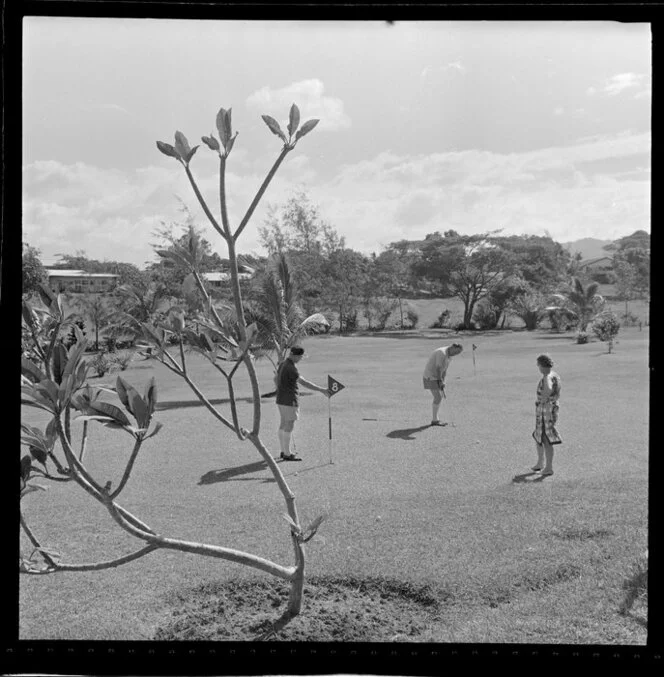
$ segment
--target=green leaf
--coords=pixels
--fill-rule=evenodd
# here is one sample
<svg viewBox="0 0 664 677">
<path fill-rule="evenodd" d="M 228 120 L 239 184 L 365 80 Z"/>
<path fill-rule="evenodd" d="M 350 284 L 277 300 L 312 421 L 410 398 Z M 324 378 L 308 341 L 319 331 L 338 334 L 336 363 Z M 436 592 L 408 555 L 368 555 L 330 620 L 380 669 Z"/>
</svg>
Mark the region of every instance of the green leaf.
<svg viewBox="0 0 664 677">
<path fill-rule="evenodd" d="M 159 150 L 164 154 L 171 157 L 175 158 L 179 160 L 180 156 L 172 145 L 165 143 L 166 142 L 157 141 L 156 143 Z"/>
<path fill-rule="evenodd" d="M 157 385 L 153 376 L 146 386 L 145 393 L 145 401 L 147 404 L 149 418 L 151 418 L 155 410 L 157 402 Z"/>
<path fill-rule="evenodd" d="M 225 148 L 230 136 L 228 133 L 226 122 L 226 117 L 227 113 L 225 109 L 221 108 L 218 113 L 216 119 L 216 125 L 219 135 L 222 146 Z"/>
<path fill-rule="evenodd" d="M 73 374 L 75 370 L 80 369 L 80 361 L 88 342 L 84 339 L 78 342 L 70 348 L 67 357 L 66 365 L 63 372 L 63 377 Z"/>
<path fill-rule="evenodd" d="M 73 384 L 73 376 L 70 374 L 62 379 L 59 390 L 58 395 L 58 400 L 62 408 L 66 407 L 70 401 L 72 392 Z"/>
<path fill-rule="evenodd" d="M 191 160 L 196 152 L 198 147 L 200 146 L 196 145 L 189 152 L 186 156 L 185 159 L 186 163 L 188 164 Z"/>
<path fill-rule="evenodd" d="M 77 416 L 73 419 L 76 421 L 91 421 L 93 420 L 103 422 L 115 422 L 114 419 L 108 416 L 86 414 L 84 415 Z"/>
<path fill-rule="evenodd" d="M 292 136 L 298 128 L 300 119 L 300 113 L 299 109 L 295 103 L 293 103 L 290 110 L 289 117 L 288 131 L 290 136 Z"/>
<path fill-rule="evenodd" d="M 44 379 L 34 386 L 34 392 L 40 395 L 50 402 L 55 405 L 58 400 L 58 389 L 55 383 L 48 379 Z"/>
<path fill-rule="evenodd" d="M 238 134 L 236 131 L 235 135 L 234 135 L 230 138 L 226 148 L 226 155 L 230 154 L 235 142 L 235 140 Z"/>
<path fill-rule="evenodd" d="M 119 424 L 123 426 L 130 426 L 131 423 L 122 410 L 116 406 L 106 402 L 90 402 L 89 408 L 111 418 Z"/>
<path fill-rule="evenodd" d="M 62 343 L 57 343 L 54 347 L 52 359 L 53 361 L 53 380 L 58 384 L 62 383 L 63 373 L 67 364 L 67 351 L 65 347 Z"/>
<path fill-rule="evenodd" d="M 57 298 L 53 291 L 45 284 L 39 284 L 37 289 L 42 301 L 46 307 L 52 310 L 52 306 L 57 304 Z"/>
<path fill-rule="evenodd" d="M 163 424 L 159 422 L 157 422 L 152 432 L 143 439 L 147 439 L 156 435 L 163 428 Z"/>
<path fill-rule="evenodd" d="M 116 382 L 116 392 L 120 400 L 125 407 L 133 414 L 133 412 L 131 409 L 127 392 L 127 389 L 133 387 L 128 384 L 118 375 Z"/>
<path fill-rule="evenodd" d="M 309 133 L 318 123 L 320 119 L 313 119 L 304 123 L 301 128 L 296 134 L 295 139 L 299 139 Z"/>
<path fill-rule="evenodd" d="M 190 147 L 188 142 L 184 134 L 180 131 L 176 131 L 175 136 L 175 149 L 176 151 L 182 159 L 185 159 L 190 152 Z"/>
<path fill-rule="evenodd" d="M 262 118 L 267 126 L 274 134 L 278 136 L 286 143 L 288 142 L 278 123 L 275 119 L 268 115 L 262 115 Z"/>
<path fill-rule="evenodd" d="M 140 428 L 144 428 L 149 424 L 149 411 L 148 406 L 136 390 L 132 388 L 128 391 L 128 395 L 130 402 L 131 410 Z"/>
<path fill-rule="evenodd" d="M 23 301 L 22 306 L 22 313 L 23 319 L 28 326 L 33 329 L 35 328 L 35 315 L 33 310 L 31 306 L 25 301 Z"/>
<path fill-rule="evenodd" d="M 21 373 L 27 377 L 34 383 L 47 379 L 47 376 L 30 360 L 23 356 L 21 358 Z"/>
<path fill-rule="evenodd" d="M 28 478 L 30 473 L 32 462 L 31 456 L 26 455 L 22 457 L 20 464 L 20 473 L 21 479 L 25 482 Z"/>
<path fill-rule="evenodd" d="M 218 152 L 220 151 L 220 145 L 217 139 L 211 134 L 209 137 L 205 136 L 201 137 L 201 140 L 212 150 Z"/>
<path fill-rule="evenodd" d="M 225 112 L 224 119 L 224 127 L 226 134 L 227 140 L 230 140 L 232 136 L 232 129 L 231 118 L 232 108 L 230 108 Z"/>
<path fill-rule="evenodd" d="M 43 465 L 46 463 L 48 456 L 46 449 L 40 446 L 32 445 L 28 447 L 32 458 Z"/>
</svg>

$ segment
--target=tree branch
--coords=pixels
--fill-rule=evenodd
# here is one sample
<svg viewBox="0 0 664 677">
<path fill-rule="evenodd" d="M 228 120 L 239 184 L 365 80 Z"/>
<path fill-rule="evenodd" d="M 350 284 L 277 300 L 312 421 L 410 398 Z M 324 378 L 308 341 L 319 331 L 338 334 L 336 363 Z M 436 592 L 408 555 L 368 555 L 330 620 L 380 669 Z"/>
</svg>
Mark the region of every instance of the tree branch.
<svg viewBox="0 0 664 677">
<path fill-rule="evenodd" d="M 263 182 L 241 222 L 232 238 L 236 242 L 239 236 L 246 226 L 271 181 L 276 173 L 276 172 L 288 153 L 293 149 L 286 144 Z"/>
<path fill-rule="evenodd" d="M 199 190 L 195 180 L 187 164 L 184 164 L 185 170 L 197 198 L 204 212 L 215 229 L 226 241 L 228 238 L 212 214 L 207 205 Z"/>
</svg>

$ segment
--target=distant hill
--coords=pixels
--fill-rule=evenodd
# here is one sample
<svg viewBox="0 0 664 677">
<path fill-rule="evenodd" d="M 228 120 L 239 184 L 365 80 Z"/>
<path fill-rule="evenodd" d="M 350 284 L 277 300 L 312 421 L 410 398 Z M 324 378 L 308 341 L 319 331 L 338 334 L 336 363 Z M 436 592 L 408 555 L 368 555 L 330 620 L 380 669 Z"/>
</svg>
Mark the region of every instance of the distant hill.
<svg viewBox="0 0 664 677">
<path fill-rule="evenodd" d="M 570 242 L 561 242 L 560 244 L 574 255 L 576 252 L 580 252 L 584 260 L 595 258 L 613 254 L 602 249 L 606 245 L 611 244 L 614 240 L 604 240 L 593 238 L 585 238 Z"/>
</svg>

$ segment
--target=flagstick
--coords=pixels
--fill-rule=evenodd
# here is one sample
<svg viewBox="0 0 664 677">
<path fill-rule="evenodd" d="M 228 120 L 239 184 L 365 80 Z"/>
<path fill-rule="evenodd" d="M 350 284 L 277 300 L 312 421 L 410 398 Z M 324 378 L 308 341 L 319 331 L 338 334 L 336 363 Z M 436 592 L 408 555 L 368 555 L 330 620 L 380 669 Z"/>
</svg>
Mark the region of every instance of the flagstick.
<svg viewBox="0 0 664 677">
<path fill-rule="evenodd" d="M 329 456 L 330 460 L 329 463 L 333 465 L 332 454 L 332 429 L 331 406 L 331 399 L 332 398 L 328 397 L 328 411 L 329 433 Z"/>
</svg>

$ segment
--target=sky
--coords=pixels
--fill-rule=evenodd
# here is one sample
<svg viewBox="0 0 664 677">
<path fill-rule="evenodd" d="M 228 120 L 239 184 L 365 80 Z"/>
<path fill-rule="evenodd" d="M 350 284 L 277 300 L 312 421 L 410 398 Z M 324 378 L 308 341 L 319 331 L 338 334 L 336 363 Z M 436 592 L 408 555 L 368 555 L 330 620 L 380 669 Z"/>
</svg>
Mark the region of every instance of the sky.
<svg viewBox="0 0 664 677">
<path fill-rule="evenodd" d="M 190 167 L 213 213 L 219 218 L 218 159 L 200 140 L 203 135 L 217 134 L 215 122 L 219 108 L 232 109 L 233 128 L 239 132 L 227 164 L 228 211 L 232 227 L 238 225 L 282 147 L 260 117 L 270 114 L 286 129 L 291 104 L 299 106 L 302 121 L 321 120 L 286 158 L 237 244 L 239 253 L 266 254 L 258 237 L 271 205 L 277 209 L 303 190 L 322 217 L 355 251 L 379 253 L 392 242 L 450 229 L 470 234 L 501 229 L 504 234 L 548 235 L 561 243 L 588 237 L 613 240 L 640 229 L 650 232 L 651 147 L 651 33 L 649 23 L 588 22 L 422 21 L 223 21 L 30 16 L 23 23 L 23 106 L 22 171 L 23 241 L 39 249 L 45 264 L 56 262 L 59 254 L 83 251 L 90 258 L 144 264 L 154 259 L 155 232 L 164 226 L 185 224 L 184 206 L 222 258 L 226 246 L 204 216 L 180 164 L 157 151 L 156 140 L 173 144 L 175 131 L 183 132 L 191 145 L 201 144 Z"/>
</svg>

